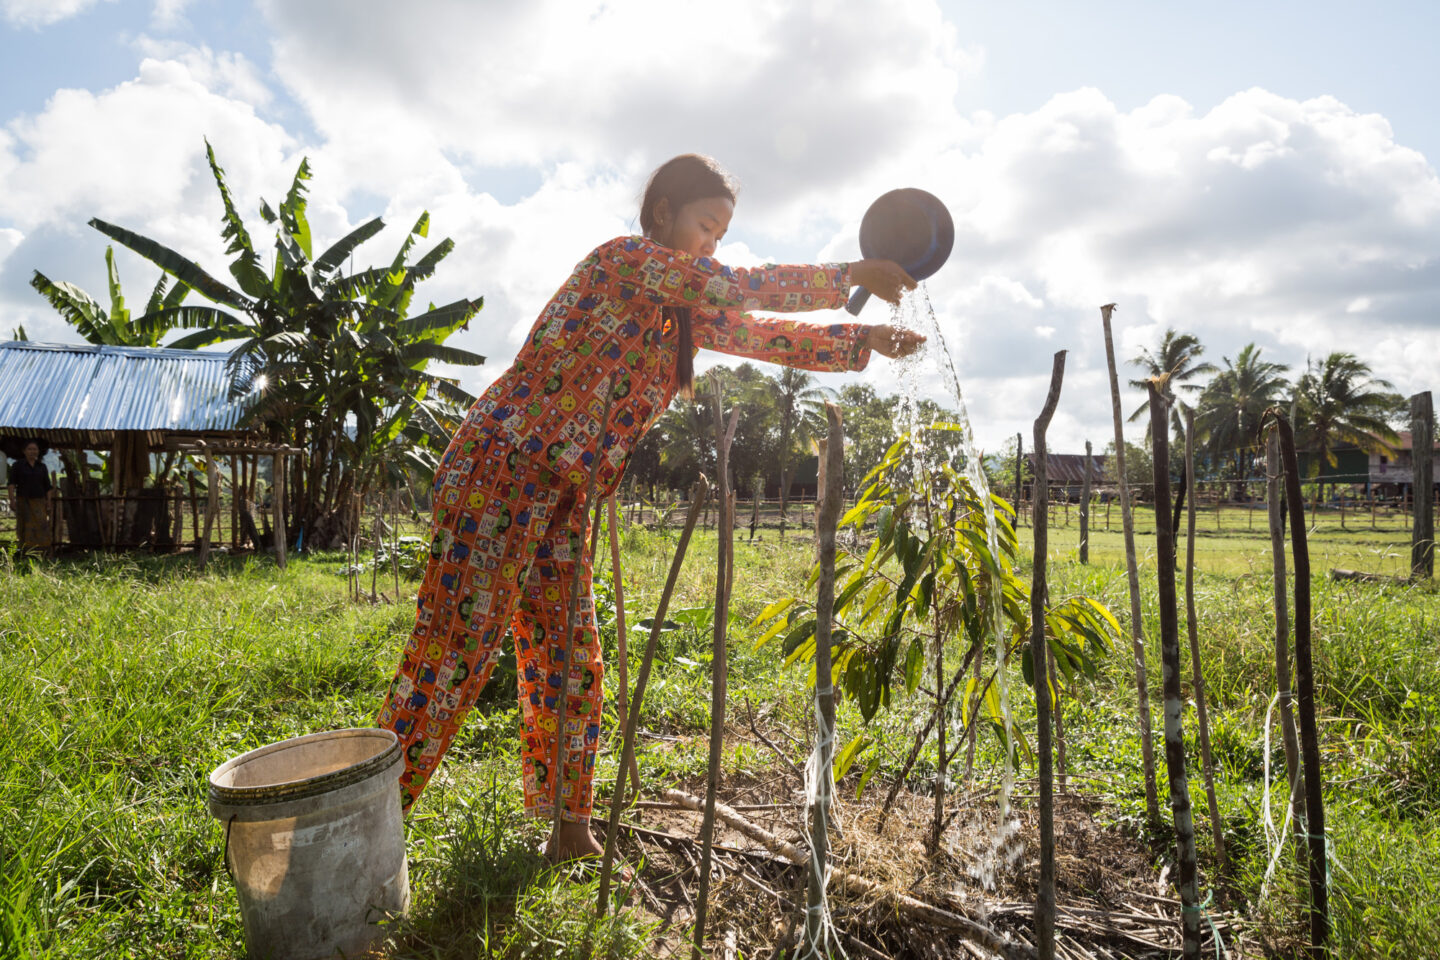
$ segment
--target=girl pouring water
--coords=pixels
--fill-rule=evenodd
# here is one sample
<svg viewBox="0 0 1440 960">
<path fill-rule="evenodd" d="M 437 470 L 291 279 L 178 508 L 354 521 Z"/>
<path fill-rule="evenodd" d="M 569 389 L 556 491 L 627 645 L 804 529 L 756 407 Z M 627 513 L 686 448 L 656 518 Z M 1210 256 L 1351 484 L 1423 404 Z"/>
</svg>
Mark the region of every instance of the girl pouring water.
<svg viewBox="0 0 1440 960">
<path fill-rule="evenodd" d="M 752 316 L 748 310 L 795 312 L 840 308 L 856 284 L 892 303 L 916 283 L 895 262 L 875 260 L 830 264 L 729 268 L 711 259 L 732 218 L 736 195 L 731 179 L 710 158 L 683 154 L 652 173 L 639 210 L 643 234 L 605 242 L 578 264 L 543 310 L 513 363 L 473 406 L 443 456 L 432 487 L 434 509 L 430 560 L 418 594 L 416 622 L 377 719 L 399 736 L 406 760 L 399 787 L 406 810 L 418 798 L 489 677 L 506 630 L 514 637 L 521 714 L 524 803 L 528 815 L 551 817 L 558 778 L 563 825 L 546 850 L 553 860 L 601 853 L 588 827 L 592 806 L 591 783 L 600 725 L 603 666 L 591 600 L 592 559 L 588 554 L 586 486 L 593 474 L 597 502 L 617 486 L 633 449 L 678 392 L 692 392 L 694 354 L 699 347 L 815 371 L 862 370 L 874 350 L 893 358 L 916 351 L 924 337 L 889 325 L 815 324 Z M 575 563 L 582 565 L 571 663 L 563 663 L 569 595 Z M 557 729 L 558 698 L 567 695 L 565 731 Z M 565 746 L 561 769 L 552 769 L 559 737 Z"/>
</svg>

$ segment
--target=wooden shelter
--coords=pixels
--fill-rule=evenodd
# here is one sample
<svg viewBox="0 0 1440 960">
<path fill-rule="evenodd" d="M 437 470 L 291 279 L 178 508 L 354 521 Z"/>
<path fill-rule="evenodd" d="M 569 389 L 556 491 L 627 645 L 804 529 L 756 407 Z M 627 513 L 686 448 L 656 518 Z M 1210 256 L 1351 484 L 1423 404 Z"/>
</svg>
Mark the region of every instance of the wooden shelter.
<svg viewBox="0 0 1440 960">
<path fill-rule="evenodd" d="M 59 453 L 64 468 L 55 480 L 60 495 L 51 516 L 56 547 L 171 550 L 208 543 L 216 532 L 234 549 L 273 544 L 268 518 L 262 516 L 264 533 L 256 528 L 253 509 L 262 457 L 276 464 L 297 450 L 264 444 L 256 431 L 245 426 L 255 398 L 232 396 L 230 354 L 219 352 L 11 341 L 0 343 L 0 450 L 13 458 L 27 438 Z M 89 476 L 87 452 L 107 455 L 106 483 Z M 187 458 L 196 466 L 203 455 L 206 480 L 183 468 Z M 203 533 L 199 505 L 206 503 Z M 190 519 L 190 538 L 185 536 L 185 520 Z"/>
</svg>

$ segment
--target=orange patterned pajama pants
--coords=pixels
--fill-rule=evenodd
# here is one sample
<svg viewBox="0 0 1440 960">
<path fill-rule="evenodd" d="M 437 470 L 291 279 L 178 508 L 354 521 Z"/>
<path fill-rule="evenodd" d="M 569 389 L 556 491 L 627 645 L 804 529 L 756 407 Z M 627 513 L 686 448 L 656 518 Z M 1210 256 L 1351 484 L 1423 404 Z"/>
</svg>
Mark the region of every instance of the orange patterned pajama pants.
<svg viewBox="0 0 1440 960">
<path fill-rule="evenodd" d="M 592 809 L 591 783 L 600 727 L 602 664 L 591 599 L 591 561 L 583 519 L 584 492 L 517 452 L 504 437 L 465 426 L 447 449 L 436 476 L 430 560 L 418 597 L 416 623 L 378 717 L 378 726 L 397 732 L 407 760 L 399 781 L 406 810 L 418 798 L 488 679 L 507 628 L 513 637 L 517 659 L 525 809 L 532 816 L 552 815 L 557 716 L 567 608 L 575 561 L 582 565 L 572 662 L 568 666 L 568 701 L 561 794 L 563 819 L 587 823 Z"/>
</svg>

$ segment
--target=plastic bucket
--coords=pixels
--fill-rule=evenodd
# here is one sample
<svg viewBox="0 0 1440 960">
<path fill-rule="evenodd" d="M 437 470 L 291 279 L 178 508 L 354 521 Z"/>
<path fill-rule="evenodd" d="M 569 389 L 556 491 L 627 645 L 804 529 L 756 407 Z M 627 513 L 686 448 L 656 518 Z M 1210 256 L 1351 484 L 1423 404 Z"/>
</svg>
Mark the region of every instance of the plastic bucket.
<svg viewBox="0 0 1440 960">
<path fill-rule="evenodd" d="M 398 780 L 404 759 L 394 732 L 375 728 L 355 728 L 308 735 L 268 745 L 229 760 L 210 773 L 209 809 L 226 827 L 226 859 L 238 891 L 249 960 L 299 960 L 364 955 L 377 949 L 385 936 L 379 922 L 405 912 L 410 901 Z"/>
</svg>

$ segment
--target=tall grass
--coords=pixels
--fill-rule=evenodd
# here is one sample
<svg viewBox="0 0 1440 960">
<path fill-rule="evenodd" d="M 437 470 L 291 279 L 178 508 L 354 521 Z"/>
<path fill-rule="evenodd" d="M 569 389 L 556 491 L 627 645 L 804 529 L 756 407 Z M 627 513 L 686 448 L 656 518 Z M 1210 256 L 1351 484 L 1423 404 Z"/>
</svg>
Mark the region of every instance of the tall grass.
<svg viewBox="0 0 1440 960">
<path fill-rule="evenodd" d="M 370 723 L 410 625 L 411 607 L 352 605 L 346 599 L 341 556 L 299 557 L 283 574 L 269 563 L 219 557 L 203 577 L 185 559 L 82 558 L 0 572 L 0 957 L 232 958 L 241 950 L 242 934 L 233 886 L 221 866 L 222 830 L 206 811 L 206 776 L 211 768 L 241 752 L 295 734 Z M 1337 957 L 1433 956 L 1440 922 L 1440 662 L 1440 600 L 1434 588 L 1336 584 L 1317 578 L 1315 631 L 1317 691 L 1336 861 L 1332 904 Z M 408 825 L 414 909 L 393 931 L 396 957 L 649 956 L 651 930 L 628 909 L 596 921 L 589 878 L 551 869 L 534 852 L 546 828 L 520 811 L 513 676 L 501 673 L 487 691 Z M 1236 875 L 1220 885 L 1202 832 L 1202 879 L 1256 921 L 1279 954 L 1293 949 L 1305 891 L 1302 877 L 1283 874 L 1262 901 L 1258 895 L 1268 854 L 1257 814 L 1263 789 L 1263 716 L 1274 687 L 1268 577 L 1263 529 L 1253 542 L 1225 540 L 1199 552 L 1198 611 L 1221 809 Z M 647 698 L 644 728 L 681 737 L 640 753 L 642 776 L 653 785 L 704 774 L 708 695 L 708 599 L 713 589 L 713 532 L 693 543 L 672 610 L 679 628 L 666 634 Z M 767 601 L 802 588 L 811 557 L 809 538 L 759 541 L 737 540 L 730 710 L 744 728 L 744 700 L 804 738 L 808 715 L 803 671 L 782 668 L 772 648 L 753 651 L 745 627 Z M 1127 657 L 1116 652 L 1093 684 L 1064 699 L 1071 770 L 1102 775 L 1106 816 L 1142 830 L 1144 800 Z M 1125 572 L 1100 543 L 1082 569 L 1061 529 L 1052 543 L 1051 596 L 1084 591 L 1125 607 Z M 623 542 L 631 622 L 652 612 L 674 544 L 665 534 L 629 528 Z M 913 739 L 912 709 L 882 711 L 880 778 L 893 773 Z M 1393 547 L 1362 533 L 1317 537 L 1350 567 Z M 726 754 L 727 773 L 761 773 L 774 765 L 769 753 L 740 746 Z M 602 749 L 596 780 L 602 799 L 614 774 L 615 756 Z M 843 704 L 836 735 L 847 740 L 860 729 L 856 710 Z M 981 736 L 980 772 L 999 757 L 992 741 Z M 921 757 L 914 783 L 933 775 L 933 757 Z M 1278 733 L 1271 738 L 1272 770 L 1283 769 Z"/>
</svg>

